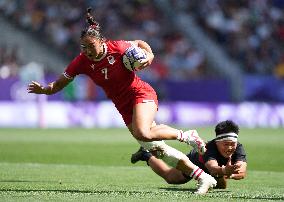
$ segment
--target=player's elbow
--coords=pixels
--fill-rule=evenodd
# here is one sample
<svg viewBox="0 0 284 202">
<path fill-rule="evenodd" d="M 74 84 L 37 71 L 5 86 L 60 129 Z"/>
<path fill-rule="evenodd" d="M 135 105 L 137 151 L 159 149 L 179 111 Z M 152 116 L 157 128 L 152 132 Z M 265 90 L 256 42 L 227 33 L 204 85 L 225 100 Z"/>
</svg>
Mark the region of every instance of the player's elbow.
<svg viewBox="0 0 284 202">
<path fill-rule="evenodd" d="M 227 184 L 218 184 L 213 188 L 218 189 L 226 189 L 227 188 Z"/>
<path fill-rule="evenodd" d="M 238 176 L 238 180 L 244 179 L 246 177 L 246 173 L 242 173 L 242 174 Z"/>
<path fill-rule="evenodd" d="M 233 174 L 233 177 L 232 178 L 236 180 L 241 180 L 245 178 L 246 176 L 246 172 L 244 172 L 237 174 Z"/>
</svg>

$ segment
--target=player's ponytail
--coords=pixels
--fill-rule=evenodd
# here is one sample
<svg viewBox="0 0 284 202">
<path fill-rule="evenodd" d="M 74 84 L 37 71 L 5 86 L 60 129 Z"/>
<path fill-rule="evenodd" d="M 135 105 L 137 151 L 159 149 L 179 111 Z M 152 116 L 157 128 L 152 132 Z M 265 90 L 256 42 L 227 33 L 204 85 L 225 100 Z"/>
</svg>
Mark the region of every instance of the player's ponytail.
<svg viewBox="0 0 284 202">
<path fill-rule="evenodd" d="M 86 20 L 89 25 L 92 26 L 99 26 L 98 21 L 97 23 L 94 17 L 91 13 L 92 13 L 92 8 L 90 7 L 88 8 L 87 9 Z"/>
<path fill-rule="evenodd" d="M 97 22 L 92 14 L 92 8 L 90 7 L 88 8 L 87 9 L 86 18 L 86 22 L 87 22 L 89 26 L 82 31 L 81 34 L 81 38 L 85 37 L 86 36 L 93 36 L 101 40 L 105 39 L 104 38 L 101 33 L 100 30 L 100 26 L 98 22 Z"/>
</svg>

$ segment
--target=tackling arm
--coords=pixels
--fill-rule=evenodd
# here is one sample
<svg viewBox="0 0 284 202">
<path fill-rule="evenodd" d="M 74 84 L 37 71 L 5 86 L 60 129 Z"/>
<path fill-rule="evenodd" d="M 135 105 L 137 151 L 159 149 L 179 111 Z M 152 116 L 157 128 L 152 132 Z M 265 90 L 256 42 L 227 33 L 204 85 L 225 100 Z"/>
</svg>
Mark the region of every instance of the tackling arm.
<svg viewBox="0 0 284 202">
<path fill-rule="evenodd" d="M 61 75 L 57 80 L 50 83 L 45 87 L 43 86 L 39 83 L 35 81 L 32 81 L 28 86 L 28 93 L 43 94 L 49 95 L 54 94 L 57 92 L 61 90 L 71 82 L 72 80 L 67 78 L 63 75 Z"/>
<path fill-rule="evenodd" d="M 247 163 L 243 161 L 238 161 L 234 164 L 237 165 L 238 165 L 238 173 L 234 174 L 233 174 L 230 176 L 228 177 L 231 179 L 240 180 L 244 178 L 245 178 L 246 174 Z"/>
<path fill-rule="evenodd" d="M 206 162 L 205 165 L 205 166 L 208 170 L 212 176 L 216 177 L 223 176 L 225 175 L 223 171 L 222 167 L 219 166 L 217 161 L 215 160 L 210 160 Z"/>
<path fill-rule="evenodd" d="M 237 161 L 235 164 L 231 165 L 230 160 L 228 162 L 226 166 L 219 166 L 217 161 L 215 160 L 210 160 L 204 164 L 212 176 L 219 177 L 224 176 L 227 178 L 238 180 L 244 178 L 246 174 L 246 169 L 247 165 L 246 162 L 241 161 Z"/>
</svg>

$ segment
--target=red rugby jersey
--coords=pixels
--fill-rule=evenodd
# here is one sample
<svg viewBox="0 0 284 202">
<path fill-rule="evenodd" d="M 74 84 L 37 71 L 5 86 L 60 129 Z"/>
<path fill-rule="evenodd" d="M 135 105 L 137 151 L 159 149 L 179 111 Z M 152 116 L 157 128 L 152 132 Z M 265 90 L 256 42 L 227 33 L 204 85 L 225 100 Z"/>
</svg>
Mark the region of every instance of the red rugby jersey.
<svg viewBox="0 0 284 202">
<path fill-rule="evenodd" d="M 119 41 L 113 41 L 109 40 L 104 43 L 105 53 L 101 58 L 95 61 L 89 60 L 82 52 L 69 64 L 65 70 L 64 75 L 68 78 L 73 79 L 76 75 L 83 74 L 88 75 L 95 83 L 103 88 L 108 98 L 112 99 L 113 101 L 121 99 L 126 96 L 127 96 L 127 92 L 132 91 L 138 87 L 143 83 L 138 76 L 134 73 L 125 68 L 122 61 L 122 57 L 125 51 L 131 44 L 130 42 L 121 40 Z"/>
</svg>

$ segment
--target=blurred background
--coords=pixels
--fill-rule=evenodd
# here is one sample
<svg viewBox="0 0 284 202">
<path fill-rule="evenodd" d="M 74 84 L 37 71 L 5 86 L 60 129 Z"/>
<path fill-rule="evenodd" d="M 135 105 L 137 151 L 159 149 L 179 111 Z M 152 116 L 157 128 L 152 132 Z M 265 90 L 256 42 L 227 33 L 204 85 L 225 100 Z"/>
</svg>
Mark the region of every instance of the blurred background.
<svg viewBox="0 0 284 202">
<path fill-rule="evenodd" d="M 66 66 L 79 52 L 79 39 L 81 30 L 85 27 L 85 12 L 87 7 L 92 6 L 97 20 L 101 25 L 104 36 L 110 39 L 123 39 L 127 40 L 140 39 L 147 41 L 151 46 L 155 55 L 155 60 L 149 69 L 137 73 L 145 80 L 152 84 L 158 94 L 160 103 L 157 122 L 185 127 L 214 125 L 221 120 L 230 119 L 245 127 L 284 127 L 284 0 L 206 0 L 202 1 L 164 0 L 78 0 L 74 1 L 60 0 L 0 0 L 0 127 L 89 127 L 124 127 L 123 121 L 111 102 L 107 100 L 102 90 L 93 84 L 91 80 L 85 76 L 79 76 L 61 92 L 51 96 L 27 94 L 27 84 L 33 79 L 46 84 L 63 72 Z"/>
</svg>

